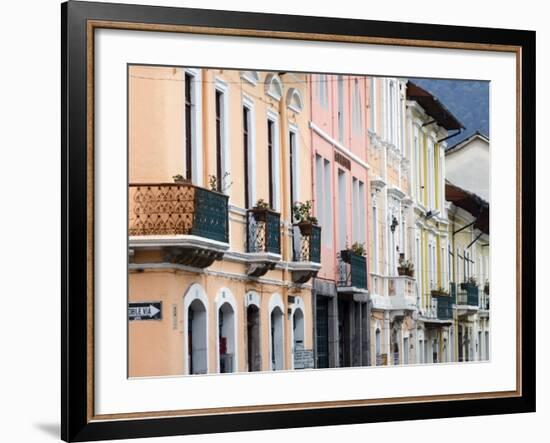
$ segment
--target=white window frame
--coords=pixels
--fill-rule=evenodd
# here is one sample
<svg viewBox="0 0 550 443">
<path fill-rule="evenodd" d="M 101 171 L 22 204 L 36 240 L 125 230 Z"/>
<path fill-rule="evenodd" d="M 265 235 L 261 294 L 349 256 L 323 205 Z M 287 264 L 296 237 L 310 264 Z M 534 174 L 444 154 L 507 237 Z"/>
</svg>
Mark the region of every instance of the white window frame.
<svg viewBox="0 0 550 443">
<path fill-rule="evenodd" d="M 370 77 L 370 88 L 369 92 L 370 100 L 370 104 L 369 108 L 370 112 L 370 117 L 369 121 L 371 128 L 370 128 L 373 133 L 377 133 L 376 123 L 377 125 L 376 110 L 376 89 L 377 83 L 375 77 Z"/>
<path fill-rule="evenodd" d="M 249 189 L 248 192 L 250 200 L 250 204 L 253 206 L 256 200 L 256 176 L 255 172 L 256 154 L 256 125 L 255 108 L 253 99 L 243 94 L 242 99 L 242 107 L 246 107 L 248 110 L 249 123 L 248 121 L 248 146 L 245 148 L 248 149 L 248 171 L 244 172 L 248 174 Z"/>
<path fill-rule="evenodd" d="M 225 287 L 221 287 L 218 291 L 215 301 L 216 309 L 216 335 L 216 372 L 220 374 L 220 356 L 219 333 L 218 329 L 219 321 L 219 313 L 222 306 L 227 303 L 233 308 L 234 332 L 233 330 L 234 337 L 234 347 L 232 367 L 232 372 L 238 372 L 238 361 L 239 357 L 238 348 L 239 343 L 238 332 L 238 312 L 236 299 L 231 291 Z"/>
<path fill-rule="evenodd" d="M 300 160 L 299 127 L 288 121 L 289 152 L 290 155 L 290 134 L 293 134 L 294 144 L 294 154 L 292 157 L 292 170 L 295 177 L 291 177 L 292 183 L 292 188 L 294 195 L 290 196 L 292 202 L 296 202 L 300 201 L 300 172 Z M 292 213 L 291 218 L 292 220 Z"/>
<path fill-rule="evenodd" d="M 280 170 L 280 121 L 279 114 L 271 110 L 267 110 L 267 119 L 273 123 L 273 138 L 272 155 L 273 177 L 273 209 L 279 213 L 281 208 L 280 201 L 280 191 L 281 187 Z M 266 140 L 266 147 L 267 145 L 267 138 Z"/>
<path fill-rule="evenodd" d="M 230 195 L 229 188 L 224 189 L 223 177 L 230 172 L 230 167 L 231 153 L 229 131 L 229 123 L 228 119 L 229 113 L 228 109 L 229 95 L 229 84 L 219 78 L 215 78 L 215 91 L 219 91 L 222 95 L 221 120 L 221 158 L 222 162 L 221 169 L 222 176 L 221 178 L 222 182 L 220 186 L 223 193 Z"/>
<path fill-rule="evenodd" d="M 194 78 L 191 85 L 191 107 L 192 111 L 191 122 L 193 126 L 193 136 L 191 141 L 192 151 L 192 168 L 191 173 L 192 183 L 198 186 L 203 186 L 203 158 L 202 135 L 202 73 L 201 69 L 189 68 L 185 68 L 184 72 Z M 182 147 L 183 157 L 185 160 L 185 137 L 183 137 Z M 188 131 L 185 127 L 185 111 L 182 116 L 183 120 L 182 123 L 184 131 Z M 185 87 L 182 88 L 183 101 L 185 104 Z"/>
</svg>

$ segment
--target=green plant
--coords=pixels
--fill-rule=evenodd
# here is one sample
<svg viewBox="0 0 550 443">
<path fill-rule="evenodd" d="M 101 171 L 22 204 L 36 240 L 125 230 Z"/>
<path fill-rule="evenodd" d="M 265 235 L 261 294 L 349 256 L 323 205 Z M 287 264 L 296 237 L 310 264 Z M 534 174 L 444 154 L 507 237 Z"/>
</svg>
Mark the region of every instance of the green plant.
<svg viewBox="0 0 550 443">
<path fill-rule="evenodd" d="M 225 172 L 222 178 L 221 179 L 221 183 L 218 183 L 218 179 L 216 175 L 209 175 L 209 182 L 210 190 L 213 191 L 224 192 L 228 189 L 230 188 L 233 183 L 232 181 L 228 184 L 226 184 L 226 179 L 230 176 L 230 172 Z"/>
<path fill-rule="evenodd" d="M 364 256 L 366 254 L 365 247 L 363 243 L 362 243 L 357 242 L 353 243 L 351 247 L 351 251 L 356 255 L 360 256 Z"/>
<path fill-rule="evenodd" d="M 267 202 L 263 199 L 258 199 L 254 207 L 256 209 L 269 209 L 270 207 L 269 203 Z"/>
<path fill-rule="evenodd" d="M 177 174 L 172 177 L 175 184 L 176 183 L 188 183 L 191 181 L 185 177 L 181 174 Z"/>
<path fill-rule="evenodd" d="M 442 295 L 449 295 L 449 293 L 445 288 L 441 287 L 437 288 L 439 289 L 435 289 L 431 291 L 433 293 L 431 294 Z"/>
<path fill-rule="evenodd" d="M 401 256 L 399 260 L 398 267 L 407 271 L 410 272 L 414 271 L 414 264 L 413 262 L 409 260 L 404 258 L 404 256 Z"/>
<path fill-rule="evenodd" d="M 311 215 L 312 209 L 312 200 L 309 200 L 303 203 L 297 201 L 292 208 L 293 216 L 297 223 L 308 223 L 317 224 L 318 222 L 317 218 Z"/>
</svg>

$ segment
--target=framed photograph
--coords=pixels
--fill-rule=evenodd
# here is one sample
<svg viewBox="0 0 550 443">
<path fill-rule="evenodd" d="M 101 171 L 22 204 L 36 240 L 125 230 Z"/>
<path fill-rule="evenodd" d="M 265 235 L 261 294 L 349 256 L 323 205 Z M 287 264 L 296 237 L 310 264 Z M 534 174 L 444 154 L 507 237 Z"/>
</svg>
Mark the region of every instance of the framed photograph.
<svg viewBox="0 0 550 443">
<path fill-rule="evenodd" d="M 62 5 L 62 439 L 81 441 L 527 412 L 535 411 L 535 33 L 526 31 L 68 1 Z"/>
</svg>

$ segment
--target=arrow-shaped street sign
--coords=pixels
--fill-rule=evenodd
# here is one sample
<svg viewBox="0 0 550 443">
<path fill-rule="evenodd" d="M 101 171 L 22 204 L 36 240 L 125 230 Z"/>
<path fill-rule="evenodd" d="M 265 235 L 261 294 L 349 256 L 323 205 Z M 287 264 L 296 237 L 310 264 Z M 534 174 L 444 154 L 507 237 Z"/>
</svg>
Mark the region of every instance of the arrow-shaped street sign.
<svg viewBox="0 0 550 443">
<path fill-rule="evenodd" d="M 162 302 L 143 302 L 141 303 L 129 303 L 128 310 L 128 317 L 130 321 L 137 320 L 160 320 L 162 317 Z"/>
</svg>

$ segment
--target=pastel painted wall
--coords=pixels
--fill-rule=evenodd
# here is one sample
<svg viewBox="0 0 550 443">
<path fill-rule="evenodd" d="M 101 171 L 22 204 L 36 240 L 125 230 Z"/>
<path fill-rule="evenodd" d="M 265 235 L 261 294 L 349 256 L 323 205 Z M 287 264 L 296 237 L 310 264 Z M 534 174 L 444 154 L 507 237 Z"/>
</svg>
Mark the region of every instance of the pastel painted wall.
<svg viewBox="0 0 550 443">
<path fill-rule="evenodd" d="M 193 284 L 198 283 L 205 293 L 208 316 L 208 372 L 217 372 L 217 299 L 223 288 L 236 300 L 237 371 L 246 371 L 247 327 L 245 317 L 246 294 L 253 291 L 259 295 L 262 370 L 269 370 L 270 334 L 270 301 L 274 293 L 281 302 L 284 336 L 284 368 L 292 368 L 292 316 L 298 305 L 304 314 L 304 348 L 313 348 L 310 286 L 299 287 L 293 284 L 290 272 L 284 262 L 293 261 L 291 219 L 289 130 L 294 132 L 297 156 L 295 167 L 296 198 L 301 201 L 312 200 L 312 157 L 309 132 L 310 102 L 305 75 L 291 73 L 279 75 L 272 73 L 209 69 L 192 70 L 193 77 L 196 145 L 194 162 L 199 165 L 193 178 L 194 183 L 208 188 L 209 176 L 216 174 L 216 90 L 223 91 L 223 172 L 230 172 L 225 191 L 229 196 L 229 215 L 230 253 L 246 253 L 246 208 L 244 202 L 244 174 L 243 105 L 251 108 L 250 140 L 253 151 L 250 180 L 252 184 L 251 206 L 260 198 L 268 200 L 268 181 L 267 118 L 273 118 L 276 135 L 274 161 L 274 182 L 277 189 L 274 206 L 281 214 L 281 253 L 283 266 L 268 272 L 259 280 L 248 279 L 246 260 L 226 259 L 214 262 L 205 274 L 173 269 L 132 271 L 129 277 L 129 301 L 163 301 L 163 320 L 129 322 L 129 348 L 130 376 L 172 375 L 185 373 L 185 342 L 184 305 L 187 292 Z M 185 72 L 184 68 L 132 66 L 129 71 L 129 179 L 130 183 L 171 183 L 173 175 L 185 173 L 184 131 Z M 133 259 L 136 266 L 162 262 L 161 254 L 140 249 L 135 251 Z M 293 306 L 288 303 L 289 294 L 299 300 Z"/>
<path fill-rule="evenodd" d="M 368 205 L 367 140 L 367 78 L 363 77 L 314 74 L 308 76 L 311 93 L 311 120 L 315 128 L 311 130 L 311 139 L 314 164 L 318 155 L 330 170 L 329 174 L 322 174 L 323 184 L 318 184 L 319 176 L 315 176 L 314 189 L 323 188 L 323 202 L 316 201 L 314 206 L 316 214 L 320 220 L 331 218 L 331 232 L 324 235 L 322 249 L 322 268 L 317 277 L 332 280 L 338 279 L 336 254 L 341 250 L 357 242 L 364 243 L 368 252 L 368 221 L 364 215 L 353 217 L 355 204 L 362 204 L 365 211 Z M 363 185 L 362 203 L 353 203 L 353 178 Z M 336 160 L 338 155 L 344 158 L 343 162 Z M 326 213 L 328 206 L 331 213 Z"/>
</svg>

